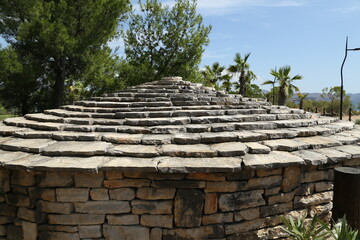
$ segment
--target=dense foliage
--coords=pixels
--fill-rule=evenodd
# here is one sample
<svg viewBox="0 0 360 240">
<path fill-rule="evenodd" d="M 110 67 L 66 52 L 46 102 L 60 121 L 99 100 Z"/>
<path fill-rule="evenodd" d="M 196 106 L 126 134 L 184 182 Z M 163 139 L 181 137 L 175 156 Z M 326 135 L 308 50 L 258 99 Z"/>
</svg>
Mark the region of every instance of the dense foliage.
<svg viewBox="0 0 360 240">
<path fill-rule="evenodd" d="M 106 77 L 115 78 L 108 70 L 109 65 L 103 61 L 112 61 L 109 48 L 105 44 L 117 35 L 119 22 L 123 19 L 130 6 L 128 0 L 99 0 L 95 1 L 81 0 L 76 1 L 68 0 L 51 1 L 33 0 L 1 0 L 0 5 L 0 33 L 10 45 L 9 49 L 3 50 L 5 55 L 9 52 L 15 52 L 13 57 L 9 58 L 5 56 L 2 61 L 17 61 L 18 65 L 14 71 L 10 71 L 10 77 L 1 81 L 4 89 L 12 89 L 12 84 L 26 88 L 23 84 L 31 82 L 39 84 L 41 89 L 46 89 L 43 96 L 46 100 L 35 98 L 43 103 L 50 103 L 54 108 L 65 102 L 64 98 L 67 87 L 77 85 L 74 83 L 80 79 L 91 88 L 94 82 L 96 86 L 108 84 Z M 23 113 L 29 110 L 24 105 L 33 105 L 32 101 L 22 104 Z M 27 76 L 27 71 L 31 72 L 27 80 L 12 75 L 17 74 L 21 76 Z M 39 90 L 37 85 L 31 84 L 31 92 L 37 93 L 33 90 Z M 91 75 L 91 80 L 83 81 L 83 75 Z M 15 101 L 22 101 L 21 98 Z"/>
<path fill-rule="evenodd" d="M 139 11 L 130 13 L 128 28 L 124 36 L 126 60 L 132 69 L 141 69 L 140 74 L 145 75 L 147 81 L 156 80 L 166 76 L 181 76 L 186 79 L 191 80 L 196 80 L 199 76 L 197 73 L 204 48 L 209 42 L 208 36 L 211 30 L 211 26 L 205 26 L 202 22 L 202 16 L 196 12 L 196 0 L 176 0 L 173 7 L 161 4 L 158 0 L 147 0 L 143 1 L 139 1 Z"/>
</svg>

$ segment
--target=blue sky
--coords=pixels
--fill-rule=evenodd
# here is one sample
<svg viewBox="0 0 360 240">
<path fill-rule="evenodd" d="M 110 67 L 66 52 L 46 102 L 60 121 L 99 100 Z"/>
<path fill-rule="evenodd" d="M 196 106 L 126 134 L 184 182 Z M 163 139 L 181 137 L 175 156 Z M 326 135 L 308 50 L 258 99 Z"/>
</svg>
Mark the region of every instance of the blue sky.
<svg viewBox="0 0 360 240">
<path fill-rule="evenodd" d="M 217 61 L 226 66 L 232 63 L 235 53 L 239 52 L 243 55 L 251 51 L 249 62 L 253 71 L 260 78 L 254 82 L 260 84 L 265 80 L 272 78 L 268 71 L 276 66 L 291 65 L 293 74 L 301 74 L 304 78 L 296 84 L 302 92 L 320 92 L 325 87 L 340 85 L 340 66 L 344 56 L 345 40 L 349 35 L 349 48 L 360 47 L 360 1 L 355 0 L 227 0 L 198 0 L 198 11 L 203 15 L 205 24 L 211 24 L 213 28 L 210 37 L 210 43 L 204 53 L 201 66 L 209 65 Z M 360 51 L 358 52 L 350 52 L 344 70 L 345 90 L 350 93 L 360 93 Z M 116 46 L 122 40 L 111 43 Z M 172 4 L 170 1 L 163 0 L 163 2 Z M 0 39 L 0 43 L 5 44 Z"/>
</svg>

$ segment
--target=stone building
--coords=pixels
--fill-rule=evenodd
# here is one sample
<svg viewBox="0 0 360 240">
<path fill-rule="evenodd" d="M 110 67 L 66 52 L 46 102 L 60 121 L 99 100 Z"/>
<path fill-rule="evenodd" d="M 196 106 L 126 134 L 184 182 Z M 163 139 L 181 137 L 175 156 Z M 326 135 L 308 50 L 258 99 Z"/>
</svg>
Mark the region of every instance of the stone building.
<svg viewBox="0 0 360 240">
<path fill-rule="evenodd" d="M 126 90 L 44 112 L 5 120 L 0 126 L 0 239 L 15 240 L 71 240 L 88 239 L 125 240 L 244 239 L 274 239 L 286 236 L 280 230 L 279 216 L 311 216 L 317 214 L 325 218 L 331 217 L 333 168 L 337 166 L 360 166 L 360 129 L 352 123 L 285 107 L 273 106 L 266 102 L 232 95 L 173 77 L 133 87 Z"/>
</svg>

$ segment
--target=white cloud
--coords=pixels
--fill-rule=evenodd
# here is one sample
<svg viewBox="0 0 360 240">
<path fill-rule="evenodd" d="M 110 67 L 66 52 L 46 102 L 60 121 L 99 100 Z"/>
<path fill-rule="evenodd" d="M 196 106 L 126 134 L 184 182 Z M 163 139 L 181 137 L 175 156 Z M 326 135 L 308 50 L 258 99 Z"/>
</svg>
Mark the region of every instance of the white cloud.
<svg viewBox="0 0 360 240">
<path fill-rule="evenodd" d="M 350 6 L 352 7 L 342 8 L 333 9 L 333 11 L 342 13 L 346 13 L 358 11 L 360 10 L 360 6 Z"/>
<path fill-rule="evenodd" d="M 198 8 L 203 14 L 208 16 L 211 15 L 217 16 L 230 14 L 240 10 L 247 7 L 298 7 L 304 5 L 304 0 L 220 0 L 222 1 L 216 0 L 198 0 Z"/>
</svg>

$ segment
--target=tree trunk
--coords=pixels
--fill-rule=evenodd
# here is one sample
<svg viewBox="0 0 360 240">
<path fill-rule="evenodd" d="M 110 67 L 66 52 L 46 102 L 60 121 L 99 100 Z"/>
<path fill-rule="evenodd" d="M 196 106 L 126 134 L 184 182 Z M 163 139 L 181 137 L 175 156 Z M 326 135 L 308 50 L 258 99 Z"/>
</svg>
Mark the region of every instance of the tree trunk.
<svg viewBox="0 0 360 240">
<path fill-rule="evenodd" d="M 21 101 L 21 112 L 22 116 L 23 116 L 29 113 L 29 105 L 27 99 L 28 101 L 28 97 L 24 98 L 22 98 Z"/>
<path fill-rule="evenodd" d="M 60 60 L 56 63 L 55 76 L 55 83 L 53 87 L 54 92 L 53 95 L 53 106 L 54 108 L 58 108 L 63 102 L 64 91 L 65 79 L 65 58 L 60 58 Z"/>
<path fill-rule="evenodd" d="M 278 105 L 283 106 L 286 104 L 287 97 L 285 92 L 285 88 L 284 87 L 280 87 L 279 90 L 279 94 Z"/>
<path fill-rule="evenodd" d="M 299 103 L 299 109 L 303 109 L 303 100 L 301 99 Z"/>
<path fill-rule="evenodd" d="M 245 84 L 246 84 L 245 81 L 245 71 L 241 71 L 240 77 L 239 80 L 240 87 L 239 88 L 239 94 L 242 94 L 240 95 L 245 96 L 246 87 Z"/>
</svg>

